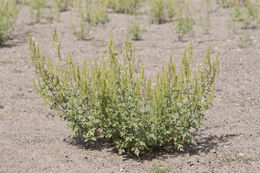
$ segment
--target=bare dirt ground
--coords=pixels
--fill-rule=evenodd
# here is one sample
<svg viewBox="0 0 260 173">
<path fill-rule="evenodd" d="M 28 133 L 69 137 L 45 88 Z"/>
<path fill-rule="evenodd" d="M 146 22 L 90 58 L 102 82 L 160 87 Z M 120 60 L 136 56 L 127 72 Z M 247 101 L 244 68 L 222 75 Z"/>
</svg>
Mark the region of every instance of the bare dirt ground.
<svg viewBox="0 0 260 173">
<path fill-rule="evenodd" d="M 212 49 L 212 56 L 219 52 L 221 65 L 221 70 L 216 82 L 216 88 L 214 104 L 206 113 L 206 120 L 202 128 L 196 132 L 197 147 L 193 147 L 182 153 L 158 153 L 148 154 L 138 159 L 125 155 L 119 156 L 110 145 L 100 144 L 93 146 L 86 145 L 69 138 L 70 130 L 66 128 L 66 123 L 54 117 L 57 114 L 44 105 L 40 97 L 35 93 L 32 85 L 33 71 L 28 48 L 28 38 L 30 33 L 38 43 L 42 52 L 51 57 L 55 55 L 55 51 L 51 45 L 51 35 L 54 29 L 57 29 L 59 37 L 62 42 L 62 49 L 64 53 L 68 51 L 72 52 L 72 56 L 77 62 L 81 62 L 85 58 L 93 58 L 98 57 L 106 51 L 106 46 L 112 32 L 119 51 L 121 50 L 127 31 L 127 25 L 134 17 L 129 15 L 109 13 L 111 20 L 108 24 L 95 26 L 89 40 L 77 40 L 70 30 L 70 11 L 61 13 L 60 21 L 51 23 L 47 22 L 32 24 L 30 19 L 29 8 L 25 6 L 21 11 L 17 21 L 16 28 L 9 41 L 0 50 L 0 169 L 0 173 L 59 172 L 138 172 L 159 172 L 160 168 L 168 172 L 211 172 L 218 173 L 227 172 L 256 173 L 260 171 L 260 29 L 237 29 L 235 34 L 229 27 L 229 12 L 225 9 L 220 9 L 213 13 L 211 18 L 212 24 L 209 35 L 204 34 L 198 22 L 196 24 L 192 35 L 195 57 L 202 57 L 210 45 Z M 143 29 L 142 40 L 134 42 L 137 52 L 145 67 L 147 75 L 152 75 L 166 62 L 171 54 L 178 65 L 186 47 L 189 43 L 189 37 L 185 37 L 185 42 L 179 42 L 173 30 L 173 24 L 150 24 L 147 15 L 142 15 L 140 24 Z"/>
</svg>

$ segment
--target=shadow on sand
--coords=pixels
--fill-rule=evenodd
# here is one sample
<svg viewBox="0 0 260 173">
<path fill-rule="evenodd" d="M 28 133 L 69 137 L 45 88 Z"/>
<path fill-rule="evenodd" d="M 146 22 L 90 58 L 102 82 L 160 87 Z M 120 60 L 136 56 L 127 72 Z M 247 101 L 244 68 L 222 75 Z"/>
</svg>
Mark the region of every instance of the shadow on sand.
<svg viewBox="0 0 260 173">
<path fill-rule="evenodd" d="M 240 136 L 236 134 L 225 134 L 227 135 L 223 135 L 219 136 L 213 135 L 201 137 L 197 134 L 197 139 L 195 140 L 197 144 L 196 146 L 192 145 L 187 145 L 185 146 L 185 150 L 184 152 L 178 151 L 169 152 L 161 148 L 156 149 L 150 152 L 142 152 L 139 157 L 136 156 L 132 153 L 127 153 L 121 156 L 126 160 L 130 159 L 138 161 L 141 161 L 157 159 L 163 160 L 168 158 L 168 156 L 172 155 L 176 155 L 176 156 L 185 154 L 194 155 L 201 153 L 209 153 L 212 149 L 216 149 L 220 146 L 222 146 L 226 143 L 231 139 L 238 136 Z M 92 141 L 84 142 L 84 137 L 78 137 L 80 136 L 72 138 L 64 139 L 64 141 L 72 145 L 89 150 L 96 150 L 100 151 L 104 149 L 107 149 L 111 151 L 109 152 L 117 153 L 117 150 L 115 146 L 111 140 L 103 139 L 97 139 L 97 141 Z"/>
</svg>

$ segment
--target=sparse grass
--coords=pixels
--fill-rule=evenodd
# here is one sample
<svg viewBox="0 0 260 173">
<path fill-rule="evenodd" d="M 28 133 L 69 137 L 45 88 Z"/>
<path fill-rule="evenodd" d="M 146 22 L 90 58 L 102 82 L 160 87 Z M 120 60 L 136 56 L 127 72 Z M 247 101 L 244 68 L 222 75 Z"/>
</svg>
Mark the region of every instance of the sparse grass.
<svg viewBox="0 0 260 173">
<path fill-rule="evenodd" d="M 229 8 L 233 6 L 233 0 L 217 0 L 217 3 L 223 8 Z"/>
<path fill-rule="evenodd" d="M 243 44 L 239 44 L 238 47 L 240 49 L 244 49 L 248 47 L 247 45 Z"/>
<path fill-rule="evenodd" d="M 72 1 L 70 0 L 54 0 L 55 7 L 56 13 L 56 17 L 58 21 L 59 19 L 61 11 L 62 12 L 68 10 L 69 6 L 72 6 Z M 53 20 L 54 16 L 53 18 L 54 15 L 52 14 L 54 13 L 50 8 L 49 13 L 49 19 L 52 20 Z"/>
<path fill-rule="evenodd" d="M 14 100 L 19 99 L 25 99 L 26 97 L 24 93 L 14 93 L 11 97 L 11 99 L 16 99 Z"/>
<path fill-rule="evenodd" d="M 0 63 L 5 65 L 8 64 L 14 64 L 14 62 L 10 60 L 2 60 Z"/>
<path fill-rule="evenodd" d="M 259 24 L 258 10 L 258 6 L 253 2 L 250 0 L 246 0 L 242 2 L 239 0 L 234 0 L 233 7 L 231 10 L 230 14 L 233 22 L 234 24 L 232 25 L 236 26 L 235 22 L 239 22 L 243 24 L 243 27 L 241 28 L 247 29 L 251 27 L 253 26 L 251 25 L 255 25 Z"/>
<path fill-rule="evenodd" d="M 260 128 L 256 128 L 258 129 L 255 129 L 256 134 L 260 136 Z"/>
<path fill-rule="evenodd" d="M 254 161 L 255 160 L 245 154 L 241 153 L 233 153 L 223 152 L 223 154 L 222 154 L 225 161 L 228 162 L 238 162 L 247 163 L 247 165 L 250 161 Z"/>
<path fill-rule="evenodd" d="M 162 166 L 158 164 L 159 165 L 154 166 L 153 169 L 153 173 L 168 173 L 168 170 L 167 169 L 162 167 Z"/>
<path fill-rule="evenodd" d="M 66 11 L 71 4 L 71 0 L 54 0 L 56 8 L 58 12 L 58 13 L 64 11 Z"/>
<path fill-rule="evenodd" d="M 15 73 L 21 73 L 24 72 L 20 69 L 14 68 L 13 71 Z"/>
</svg>

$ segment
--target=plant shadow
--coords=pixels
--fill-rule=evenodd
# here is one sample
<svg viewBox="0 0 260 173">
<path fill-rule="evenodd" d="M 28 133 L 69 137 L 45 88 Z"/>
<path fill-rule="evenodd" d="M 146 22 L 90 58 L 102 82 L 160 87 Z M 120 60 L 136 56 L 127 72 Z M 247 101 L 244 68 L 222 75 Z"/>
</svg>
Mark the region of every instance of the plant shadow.
<svg viewBox="0 0 260 173">
<path fill-rule="evenodd" d="M 86 142 L 83 136 L 75 136 L 77 137 L 70 138 L 70 137 L 63 140 L 65 142 L 72 145 L 89 150 L 98 150 L 100 151 L 106 148 L 114 148 L 115 146 L 112 141 L 107 139 L 99 138 L 95 141 L 91 141 L 91 140 Z"/>
<path fill-rule="evenodd" d="M 195 139 L 197 145 L 186 145 L 183 152 L 181 151 L 174 151 L 170 152 L 165 150 L 162 148 L 158 148 L 154 150 L 149 152 L 147 151 L 141 153 L 139 157 L 138 157 L 132 153 L 128 152 L 128 153 L 122 155 L 123 159 L 126 160 L 134 160 L 140 162 L 146 161 L 150 161 L 154 159 L 164 160 L 168 158 L 168 156 L 173 155 L 177 155 L 175 156 L 188 154 L 191 155 L 196 155 L 200 153 L 208 153 L 212 150 L 224 145 L 231 139 L 235 137 L 239 136 L 239 134 L 227 134 L 225 135 L 218 136 L 216 135 L 212 135 L 200 137 L 201 136 L 197 135 L 199 138 Z M 96 141 L 92 141 L 84 142 L 84 138 L 82 136 L 78 136 L 73 138 L 64 139 L 64 141 L 72 145 L 89 150 L 96 150 L 101 151 L 104 149 L 109 149 L 111 153 L 116 153 L 118 152 L 115 146 L 115 144 L 113 144 L 112 140 L 98 138 Z"/>
<path fill-rule="evenodd" d="M 25 43 L 27 41 L 26 39 L 28 38 L 29 32 L 25 32 L 27 33 L 19 34 L 13 34 L 7 38 L 7 39 L 4 43 L 0 44 L 0 48 L 10 48 L 18 46 Z"/>
<path fill-rule="evenodd" d="M 215 135 L 212 135 L 201 137 L 198 135 L 194 135 L 198 137 L 195 141 L 197 145 L 193 145 L 191 144 L 185 145 L 184 150 L 185 151 L 181 151 L 175 150 L 171 152 L 167 151 L 162 148 L 159 148 L 150 152 L 145 152 L 141 153 L 140 157 L 138 157 L 131 153 L 132 154 L 125 154 L 124 157 L 126 160 L 130 159 L 138 161 L 151 161 L 154 159 L 164 160 L 168 158 L 168 156 L 174 155 L 176 156 L 181 155 L 185 155 L 187 154 L 191 156 L 196 155 L 200 153 L 208 153 L 212 150 L 224 145 L 231 139 L 240 135 L 234 134 L 228 134 L 219 136 Z"/>
</svg>

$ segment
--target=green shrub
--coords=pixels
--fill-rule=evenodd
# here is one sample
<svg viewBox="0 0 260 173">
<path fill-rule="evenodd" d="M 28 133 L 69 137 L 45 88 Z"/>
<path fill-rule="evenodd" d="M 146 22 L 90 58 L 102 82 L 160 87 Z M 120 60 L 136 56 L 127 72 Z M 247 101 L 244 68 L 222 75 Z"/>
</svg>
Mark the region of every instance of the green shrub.
<svg viewBox="0 0 260 173">
<path fill-rule="evenodd" d="M 8 35 L 12 30 L 14 26 L 18 12 L 19 12 L 20 8 L 19 3 L 18 5 L 15 3 L 11 1 L 0 0 L 0 45 L 4 43 L 8 38 Z"/>
<path fill-rule="evenodd" d="M 106 58 L 102 58 L 100 62 L 95 61 L 83 62 L 82 66 L 76 65 L 73 61 L 70 54 L 64 59 L 61 57 L 60 48 L 60 42 L 56 40 L 58 35 L 54 34 L 54 44 L 57 49 L 57 64 L 53 65 L 52 59 L 47 59 L 40 53 L 39 48 L 34 41 L 30 38 L 30 46 L 31 58 L 35 68 L 35 76 L 34 85 L 36 90 L 40 95 L 53 109 L 58 110 L 60 117 L 68 122 L 68 126 L 73 130 L 73 136 L 79 135 L 84 137 L 86 141 L 101 138 L 111 139 L 117 147 L 119 155 L 126 152 L 132 152 L 139 156 L 141 151 L 147 150 L 151 150 L 161 147 L 167 150 L 183 150 L 185 144 L 194 143 L 193 137 L 191 129 L 200 127 L 204 118 L 204 111 L 208 109 L 213 100 L 214 84 L 215 78 L 218 71 L 218 57 L 215 62 L 211 63 L 210 54 L 210 49 L 204 58 L 202 67 L 199 66 L 197 72 L 192 72 L 190 61 L 193 48 L 189 46 L 182 59 L 182 68 L 177 72 L 171 57 L 167 66 L 162 68 L 162 72 L 157 74 L 155 80 L 150 77 L 145 77 L 143 68 L 135 54 L 135 49 L 131 42 L 127 38 L 125 42 L 125 51 L 121 61 L 119 61 L 119 55 L 115 52 L 113 38 L 109 41 L 108 52 Z"/>
</svg>

